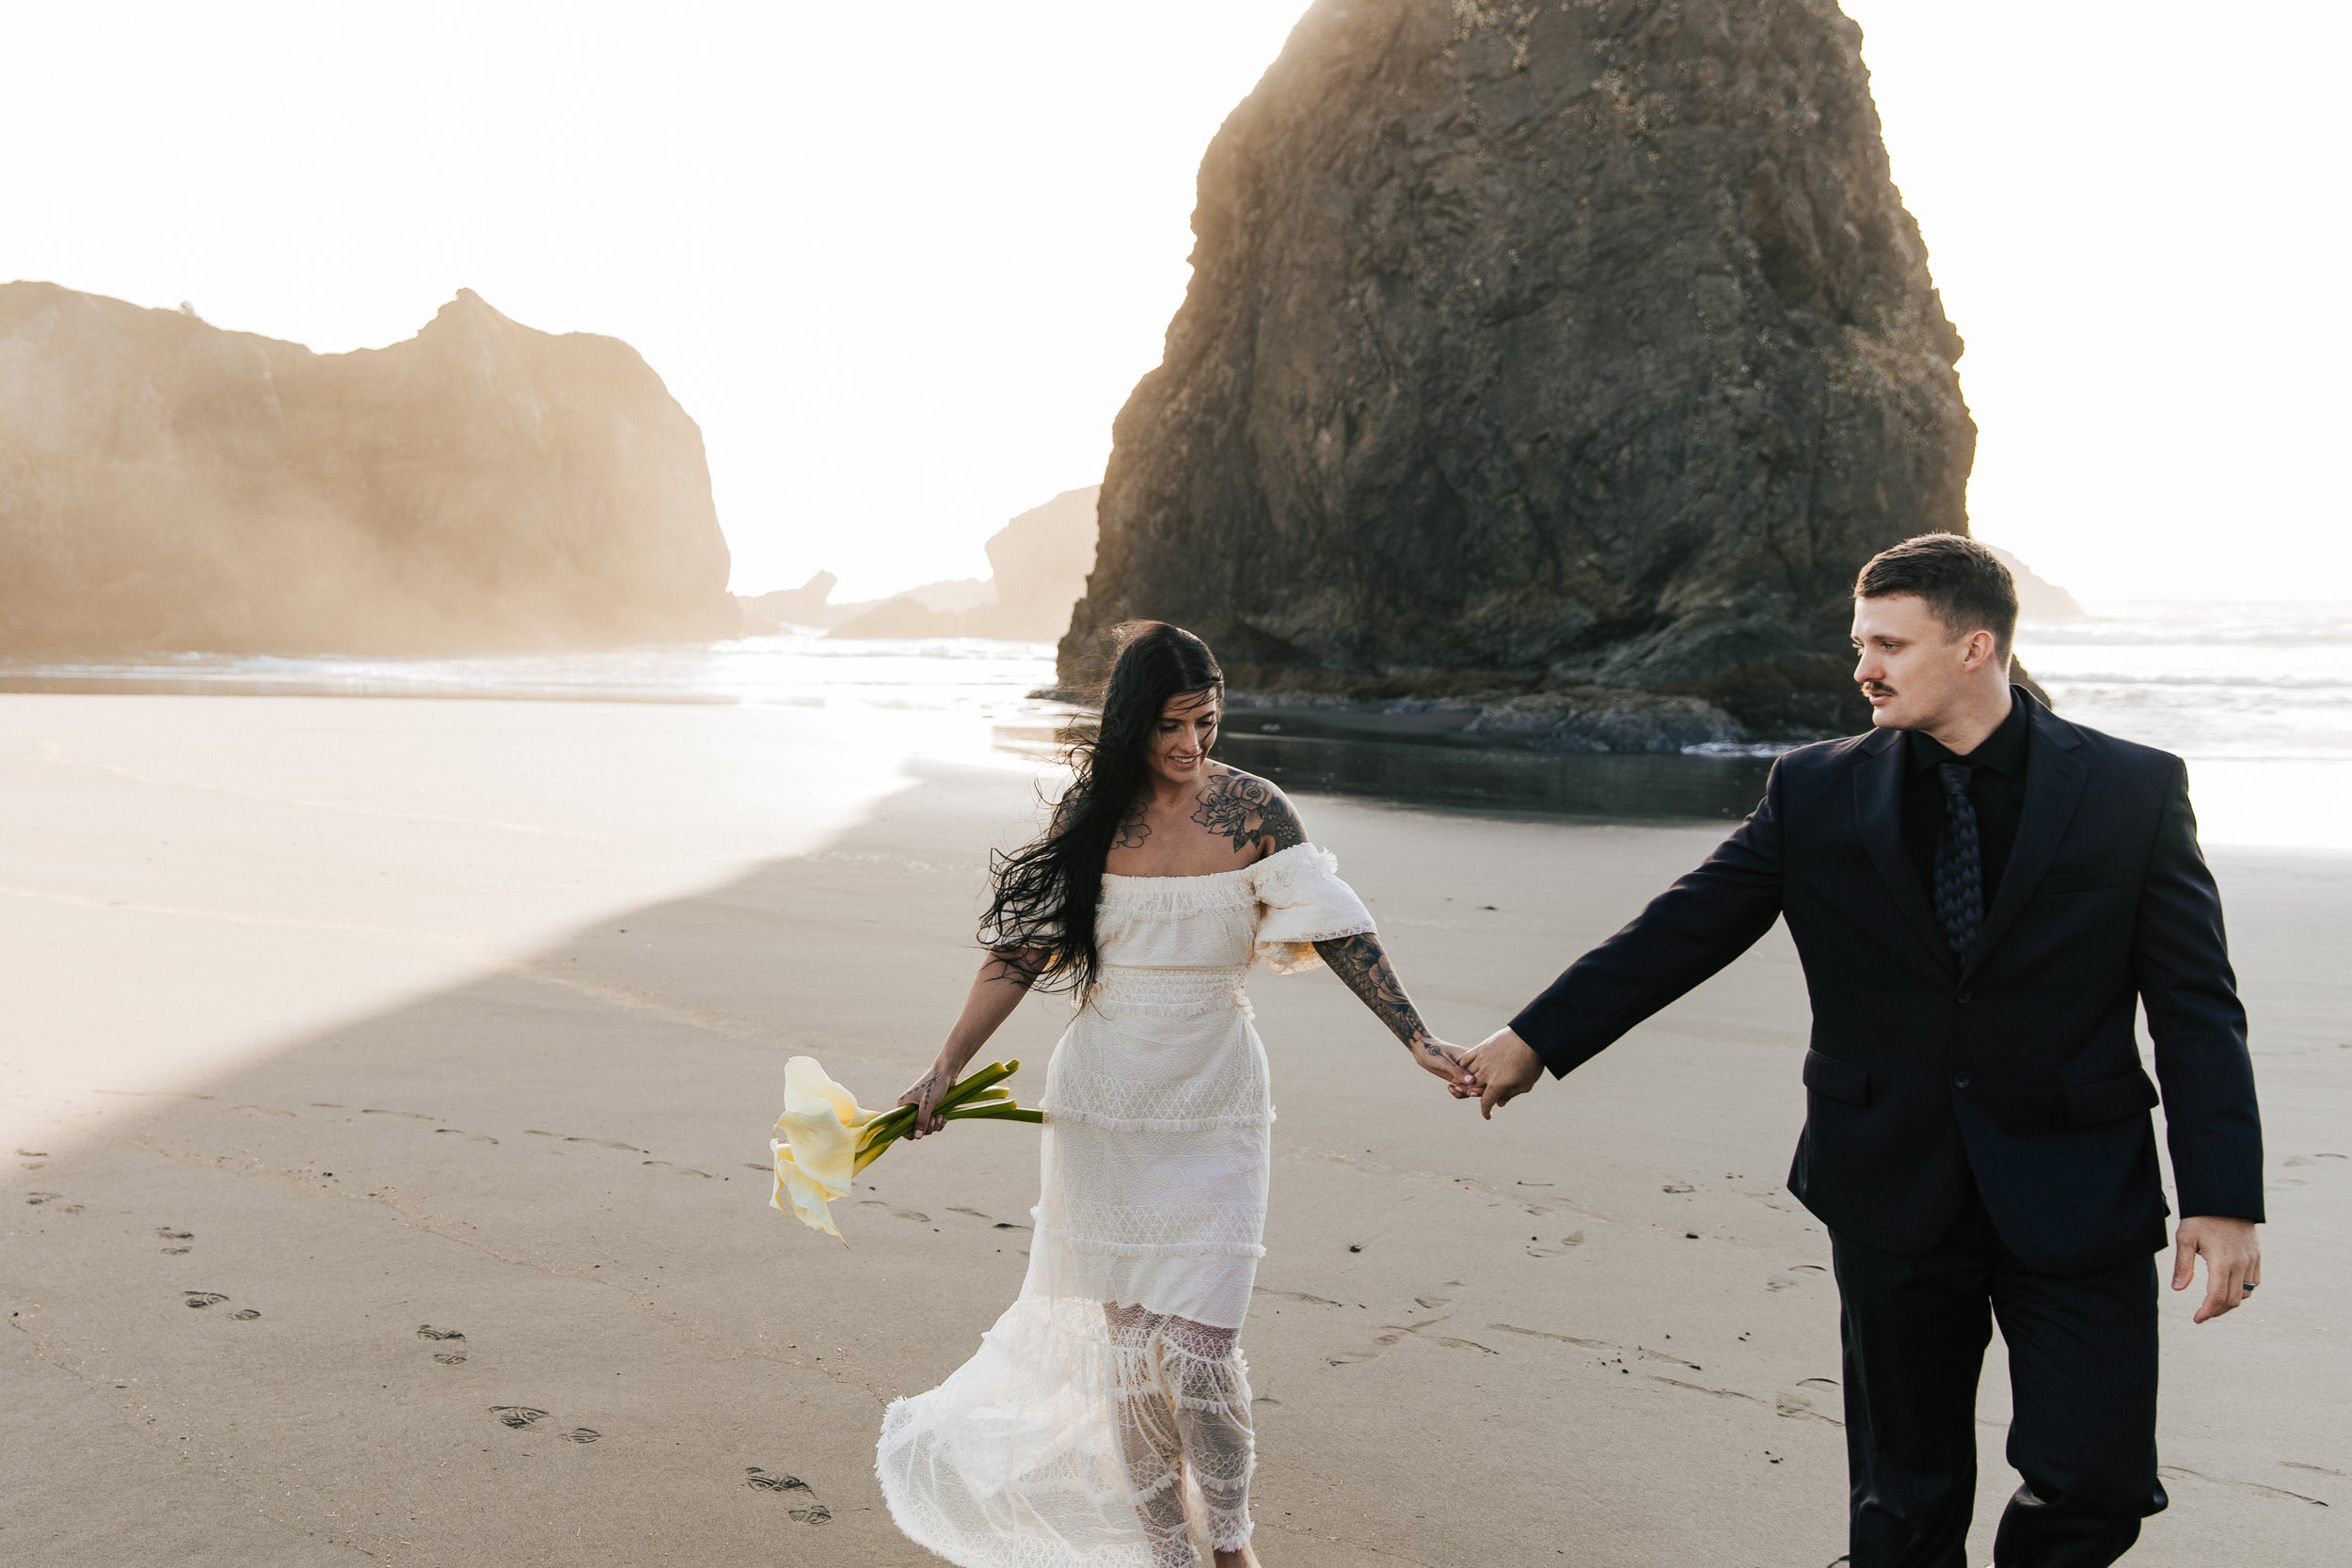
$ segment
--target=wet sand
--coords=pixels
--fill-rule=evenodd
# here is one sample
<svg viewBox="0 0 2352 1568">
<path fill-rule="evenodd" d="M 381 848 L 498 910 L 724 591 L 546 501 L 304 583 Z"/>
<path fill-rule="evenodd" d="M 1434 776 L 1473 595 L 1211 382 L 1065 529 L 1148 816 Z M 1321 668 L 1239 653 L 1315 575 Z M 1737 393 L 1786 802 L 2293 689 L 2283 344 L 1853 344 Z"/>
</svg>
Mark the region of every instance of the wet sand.
<svg viewBox="0 0 2352 1568">
<path fill-rule="evenodd" d="M 882 1403 L 945 1376 L 1016 1291 L 1036 1180 L 1033 1132 L 984 1125 L 893 1153 L 840 1213 L 847 1249 L 767 1209 L 766 1144 L 785 1055 L 810 1051 L 871 1103 L 889 1101 L 934 1050 L 966 982 L 984 852 L 1032 819 L 1032 775 L 977 754 L 974 725 L 801 711 L 611 705 L 9 695 L 0 699 L 0 949 L 10 956 L 0 1070 L 0 1278 L 11 1418 L 0 1431 L 0 1559 L 47 1564 L 199 1558 L 263 1564 L 550 1562 L 919 1564 L 881 1509 L 869 1464 Z M 1280 1109 L 1269 1251 L 1246 1342 L 1259 1396 L 1261 1551 L 1268 1564 L 1827 1564 L 1842 1549 L 1838 1356 L 1825 1239 L 1781 1186 L 1802 1108 L 1803 990 L 1779 934 L 1589 1068 L 1484 1123 L 1437 1090 L 1327 974 L 1256 980 Z M 2273 1196 L 2263 1300 L 2201 1329 L 2169 1297 L 2163 1446 L 2172 1504 L 2130 1561 L 2316 1563 L 2341 1557 L 2352 1495 L 2352 1354 L 2340 1326 L 2352 1262 L 2352 1068 L 2343 857 L 2216 850 L 2257 1036 Z M 1473 1040 L 1712 844 L 1720 830 L 1494 819 L 1305 796 L 1308 824 L 1374 906 L 1406 979 L 1439 1029 Z M 1979 1560 L 2010 1479 L 1998 1460 L 2007 1393 L 1996 1364 L 1985 1389 Z M 1033 1098 L 1061 1006 L 1039 1000 L 1001 1037 Z"/>
</svg>

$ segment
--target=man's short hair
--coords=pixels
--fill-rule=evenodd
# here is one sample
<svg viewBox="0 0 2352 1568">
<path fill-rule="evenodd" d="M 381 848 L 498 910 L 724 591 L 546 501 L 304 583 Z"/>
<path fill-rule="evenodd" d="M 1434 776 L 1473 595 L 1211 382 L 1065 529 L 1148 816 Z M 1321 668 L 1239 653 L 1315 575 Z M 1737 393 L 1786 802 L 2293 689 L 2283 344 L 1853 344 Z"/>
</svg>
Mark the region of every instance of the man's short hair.
<svg viewBox="0 0 2352 1568">
<path fill-rule="evenodd" d="M 1993 633 L 1998 653 L 2010 652 L 2020 609 L 2010 570 L 1988 546 L 1963 535 L 1940 532 L 1916 536 L 1879 553 L 1863 565 L 1854 584 L 1855 598 L 1878 598 L 1906 594 L 1917 595 L 1956 638 L 1983 627 Z"/>
</svg>

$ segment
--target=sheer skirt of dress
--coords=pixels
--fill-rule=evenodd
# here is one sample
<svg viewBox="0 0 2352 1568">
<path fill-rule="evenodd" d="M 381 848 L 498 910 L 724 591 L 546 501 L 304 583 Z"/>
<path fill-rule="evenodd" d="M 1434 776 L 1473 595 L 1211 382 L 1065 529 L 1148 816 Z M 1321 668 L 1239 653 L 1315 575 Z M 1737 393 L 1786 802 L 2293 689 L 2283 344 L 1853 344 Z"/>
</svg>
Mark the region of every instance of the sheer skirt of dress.
<svg viewBox="0 0 2352 1568">
<path fill-rule="evenodd" d="M 910 1537 L 962 1568 L 1191 1568 L 1201 1549 L 1239 1547 L 1249 1536 L 1248 1491 L 1255 1458 L 1247 1369 L 1237 1343 L 1262 1252 L 1273 1114 L 1265 1053 L 1254 1028 L 1241 979 L 1256 956 L 1293 969 L 1313 961 L 1311 942 L 1370 930 L 1373 923 L 1323 850 L 1300 845 L 1237 872 L 1185 879 L 1105 878 L 1097 935 L 1106 963 L 1095 993 L 1059 1041 L 1048 1069 L 1039 1202 L 1025 1285 L 969 1361 L 930 1392 L 894 1402 L 884 1418 L 877 1470 L 893 1517 Z"/>
</svg>

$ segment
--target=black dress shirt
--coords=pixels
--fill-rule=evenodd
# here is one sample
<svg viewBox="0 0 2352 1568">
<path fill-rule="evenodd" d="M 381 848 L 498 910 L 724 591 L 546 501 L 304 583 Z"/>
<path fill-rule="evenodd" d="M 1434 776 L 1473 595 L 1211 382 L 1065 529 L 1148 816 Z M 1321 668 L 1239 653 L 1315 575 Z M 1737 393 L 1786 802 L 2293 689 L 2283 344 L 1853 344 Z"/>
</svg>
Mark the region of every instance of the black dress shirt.
<svg viewBox="0 0 2352 1568">
<path fill-rule="evenodd" d="M 2031 732 L 2025 697 L 2012 688 L 2010 711 L 1999 726 L 1973 752 L 1962 757 L 1921 731 L 1905 734 L 1906 768 L 1901 804 L 1902 832 L 1905 848 L 1924 889 L 1932 889 L 1934 858 L 1947 816 L 1944 788 L 1936 771 L 1937 764 L 1956 760 L 1970 769 L 1969 794 L 1979 818 L 1984 907 L 1989 911 L 1998 894 L 2000 880 L 2015 843 L 2025 803 L 2026 754 Z"/>
</svg>

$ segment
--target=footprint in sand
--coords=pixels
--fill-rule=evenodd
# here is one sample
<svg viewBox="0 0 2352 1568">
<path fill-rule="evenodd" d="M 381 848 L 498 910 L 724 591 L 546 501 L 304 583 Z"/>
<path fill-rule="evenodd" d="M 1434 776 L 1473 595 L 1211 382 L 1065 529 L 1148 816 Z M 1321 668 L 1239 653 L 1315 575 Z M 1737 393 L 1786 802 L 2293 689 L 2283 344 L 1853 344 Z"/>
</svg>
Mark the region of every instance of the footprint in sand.
<svg viewBox="0 0 2352 1568">
<path fill-rule="evenodd" d="M 26 1205 L 40 1206 L 60 1200 L 64 1195 L 51 1192 L 33 1192 L 25 1195 Z"/>
<path fill-rule="evenodd" d="M 191 1308 L 203 1309 L 229 1300 L 226 1295 L 215 1292 L 190 1290 L 182 1291 L 184 1306 Z"/>
<path fill-rule="evenodd" d="M 437 1352 L 433 1354 L 434 1361 L 444 1366 L 455 1366 L 464 1364 L 469 1359 L 465 1352 Z"/>
<path fill-rule="evenodd" d="M 439 1127 L 435 1129 L 436 1134 L 451 1134 L 460 1136 L 468 1140 L 496 1145 L 499 1141 L 496 1137 L 449 1127 Z"/>
<path fill-rule="evenodd" d="M 238 1321 L 251 1321 L 258 1320 L 262 1315 L 258 1309 L 245 1308 L 230 1314 L 231 1318 Z"/>
<path fill-rule="evenodd" d="M 547 1411 L 535 1407 L 520 1406 L 489 1406 L 489 1412 L 497 1418 L 502 1425 L 515 1430 L 526 1429 L 548 1415 Z"/>
<path fill-rule="evenodd" d="M 1331 1307 L 1338 1307 L 1343 1304 L 1334 1300 L 1309 1292 L 1271 1289 L 1261 1286 L 1253 1288 L 1255 1293 L 1301 1304 Z"/>
<path fill-rule="evenodd" d="M 289 1110 L 254 1104 L 240 1104 L 230 1107 L 235 1111 L 241 1111 L 274 1117 L 295 1117 L 296 1113 Z"/>
<path fill-rule="evenodd" d="M 443 1118 L 424 1114 L 404 1111 L 374 1108 L 362 1108 L 362 1114 L 392 1117 L 421 1121 L 437 1121 Z"/>
<path fill-rule="evenodd" d="M 1559 1239 L 1556 1244 L 1537 1244 L 1532 1240 L 1526 1250 L 1528 1256 L 1539 1258 L 1559 1256 L 1582 1244 L 1585 1239 L 1582 1230 L 1578 1230 Z"/>
<path fill-rule="evenodd" d="M 711 1174 L 695 1168 L 677 1166 L 669 1161 L 651 1159 L 641 1161 L 641 1165 L 647 1166 L 667 1168 L 677 1174 L 701 1178 L 706 1180 L 710 1179 Z M 764 1171 L 769 1167 L 757 1167 Z"/>
<path fill-rule="evenodd" d="M 599 1440 L 602 1434 L 595 1429 L 580 1427 L 561 1434 L 563 1440 L 578 1444 L 591 1444 Z"/>
<path fill-rule="evenodd" d="M 748 1487 L 789 1497 L 795 1505 L 788 1510 L 788 1516 L 796 1521 L 812 1526 L 828 1524 L 833 1520 L 829 1508 L 818 1499 L 807 1483 L 796 1476 L 770 1474 L 756 1465 L 746 1469 Z"/>
<path fill-rule="evenodd" d="M 158 1238 L 169 1241 L 189 1241 L 194 1239 L 192 1232 L 176 1229 L 168 1226 L 157 1227 L 153 1232 Z"/>
<path fill-rule="evenodd" d="M 465 1340 L 466 1335 L 461 1331 L 437 1328 L 428 1323 L 421 1323 L 416 1331 L 416 1337 L 431 1340 Z"/>
<path fill-rule="evenodd" d="M 1467 1339 L 1423 1332 L 1450 1320 L 1447 1315 L 1404 1325 L 1384 1325 L 1384 1332 L 1375 1337 L 1371 1347 L 1363 1350 L 1343 1352 L 1325 1357 L 1327 1365 L 1336 1367 L 1375 1360 L 1408 1338 L 1418 1338 L 1445 1348 L 1471 1351 L 1489 1356 L 1501 1354 L 1486 1345 Z"/>
</svg>

